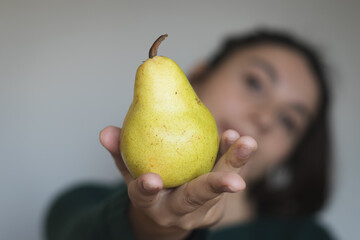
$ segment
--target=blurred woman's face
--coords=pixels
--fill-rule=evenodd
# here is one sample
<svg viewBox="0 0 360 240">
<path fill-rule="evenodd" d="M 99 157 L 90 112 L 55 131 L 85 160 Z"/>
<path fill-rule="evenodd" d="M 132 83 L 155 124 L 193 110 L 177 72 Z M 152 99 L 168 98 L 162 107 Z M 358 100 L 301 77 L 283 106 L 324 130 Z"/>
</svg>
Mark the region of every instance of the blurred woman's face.
<svg viewBox="0 0 360 240">
<path fill-rule="evenodd" d="M 310 121 L 316 113 L 318 106 L 319 92 L 316 80 L 303 57 L 295 51 L 280 45 L 268 44 L 237 51 L 227 58 L 206 80 L 199 84 L 194 84 L 195 89 L 199 96 L 212 113 L 216 121 L 220 136 L 226 129 L 235 129 L 241 136 L 245 135 L 253 137 L 258 142 L 258 150 L 243 168 L 241 172 L 246 181 L 252 181 L 258 179 L 266 173 L 268 169 L 284 161 L 304 133 Z"/>
</svg>

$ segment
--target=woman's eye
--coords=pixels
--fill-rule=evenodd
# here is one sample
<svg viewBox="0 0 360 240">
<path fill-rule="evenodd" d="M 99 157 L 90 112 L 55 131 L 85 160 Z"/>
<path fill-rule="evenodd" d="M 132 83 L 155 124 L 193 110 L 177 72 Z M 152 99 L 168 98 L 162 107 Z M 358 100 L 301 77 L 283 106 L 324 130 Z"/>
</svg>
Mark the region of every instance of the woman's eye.
<svg viewBox="0 0 360 240">
<path fill-rule="evenodd" d="M 287 115 L 280 115 L 280 122 L 283 126 L 284 128 L 290 132 L 291 132 L 295 131 L 296 127 L 295 121 L 289 116 Z"/>
<path fill-rule="evenodd" d="M 253 75 L 246 75 L 245 78 L 245 82 L 248 87 L 252 90 L 259 92 L 262 91 L 263 87 L 261 81 L 258 79 L 259 78 Z"/>
</svg>

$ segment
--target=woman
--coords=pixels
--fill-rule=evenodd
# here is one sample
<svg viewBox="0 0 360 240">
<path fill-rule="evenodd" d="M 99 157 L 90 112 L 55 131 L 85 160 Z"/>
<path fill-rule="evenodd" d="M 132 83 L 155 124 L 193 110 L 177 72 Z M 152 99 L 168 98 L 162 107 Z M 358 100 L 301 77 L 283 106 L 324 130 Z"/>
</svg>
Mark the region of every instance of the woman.
<svg viewBox="0 0 360 240">
<path fill-rule="evenodd" d="M 233 38 L 227 41 L 223 48 L 210 61 L 194 70 L 189 79 L 198 95 L 215 117 L 221 139 L 219 157 L 212 172 L 199 177 L 175 189 L 163 189 L 162 180 L 158 175 L 150 173 L 135 179 L 128 172 L 119 153 L 119 136 L 121 129 L 114 127 L 107 127 L 100 133 L 100 140 L 103 145 L 112 155 L 126 183 L 120 187 L 108 188 L 100 186 L 79 187 L 63 195 L 53 206 L 47 219 L 47 239 L 238 239 L 330 239 L 330 234 L 314 221 L 314 215 L 323 207 L 328 193 L 329 145 L 327 115 L 329 99 L 322 64 L 315 52 L 307 45 L 283 32 L 259 31 L 247 35 Z"/>
</svg>

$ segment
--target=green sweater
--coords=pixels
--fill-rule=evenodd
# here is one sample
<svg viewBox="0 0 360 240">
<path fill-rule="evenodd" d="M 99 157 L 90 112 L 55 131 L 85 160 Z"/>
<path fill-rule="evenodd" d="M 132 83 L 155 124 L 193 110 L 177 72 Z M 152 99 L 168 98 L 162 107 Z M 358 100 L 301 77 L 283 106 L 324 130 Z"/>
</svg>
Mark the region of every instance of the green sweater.
<svg viewBox="0 0 360 240">
<path fill-rule="evenodd" d="M 126 185 L 122 184 L 119 186 L 112 187 L 96 185 L 82 185 L 74 188 L 66 192 L 56 199 L 49 210 L 45 222 L 45 235 L 47 240 L 93 240 L 97 239 L 104 240 L 127 240 L 134 239 L 130 224 L 127 217 L 127 209 L 129 202 Z M 208 230 L 204 229 L 195 230 L 188 238 L 190 240 L 211 240 L 218 239 L 222 240 L 239 239 L 245 240 L 254 239 L 301 240 L 299 239 L 313 240 L 332 239 L 327 231 L 315 222 L 314 218 L 309 217 L 287 220 L 283 220 L 272 217 L 267 217 L 263 216 L 250 223 L 235 226 L 212 232 Z"/>
</svg>

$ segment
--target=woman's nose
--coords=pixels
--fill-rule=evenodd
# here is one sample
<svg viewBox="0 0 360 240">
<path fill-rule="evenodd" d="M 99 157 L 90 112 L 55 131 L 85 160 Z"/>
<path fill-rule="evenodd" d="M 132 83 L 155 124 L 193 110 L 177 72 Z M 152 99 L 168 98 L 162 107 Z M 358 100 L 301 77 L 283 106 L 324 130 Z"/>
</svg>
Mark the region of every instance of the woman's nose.
<svg viewBox="0 0 360 240">
<path fill-rule="evenodd" d="M 254 110 L 251 115 L 250 120 L 254 126 L 258 134 L 261 135 L 267 134 L 273 128 L 274 122 L 274 111 L 272 107 L 268 106 L 266 107 L 259 107 L 255 109 Z"/>
</svg>

